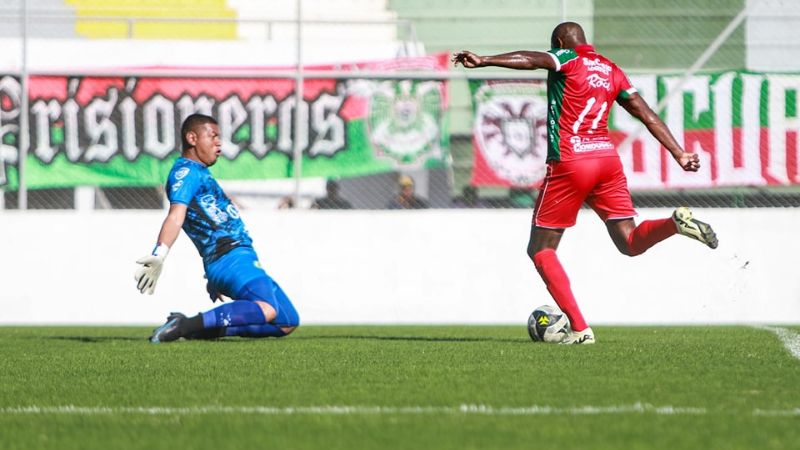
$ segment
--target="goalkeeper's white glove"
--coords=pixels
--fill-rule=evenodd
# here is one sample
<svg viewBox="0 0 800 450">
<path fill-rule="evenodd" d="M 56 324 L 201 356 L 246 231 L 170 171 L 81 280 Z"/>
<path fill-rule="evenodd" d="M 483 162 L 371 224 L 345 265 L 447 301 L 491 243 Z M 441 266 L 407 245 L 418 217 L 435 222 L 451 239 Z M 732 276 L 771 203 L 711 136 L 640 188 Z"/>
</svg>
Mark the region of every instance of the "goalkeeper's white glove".
<svg viewBox="0 0 800 450">
<path fill-rule="evenodd" d="M 164 261 L 169 251 L 169 247 L 164 244 L 157 244 L 151 255 L 146 255 L 135 262 L 142 265 L 136 272 L 134 277 L 137 282 L 137 288 L 142 294 L 146 293 L 152 295 L 161 272 Z"/>
</svg>

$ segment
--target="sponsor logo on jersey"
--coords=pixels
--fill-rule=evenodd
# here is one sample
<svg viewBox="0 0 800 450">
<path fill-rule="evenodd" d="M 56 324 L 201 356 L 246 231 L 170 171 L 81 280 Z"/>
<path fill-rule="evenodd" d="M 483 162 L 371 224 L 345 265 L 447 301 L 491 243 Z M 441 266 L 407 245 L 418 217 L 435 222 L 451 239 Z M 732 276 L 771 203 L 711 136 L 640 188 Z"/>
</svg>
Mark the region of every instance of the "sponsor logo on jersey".
<svg viewBox="0 0 800 450">
<path fill-rule="evenodd" d="M 591 87 L 596 88 L 603 88 L 607 90 L 611 90 L 611 86 L 609 80 L 597 74 L 592 74 L 587 77 L 587 82 Z"/>
<path fill-rule="evenodd" d="M 172 185 L 172 189 L 171 187 L 172 192 L 175 192 L 181 188 L 183 184 L 183 180 L 180 180 L 178 181 Z"/>
<path fill-rule="evenodd" d="M 591 59 L 584 57 L 583 62 L 586 67 L 588 71 L 596 72 L 600 72 L 606 75 L 610 74 L 612 69 L 611 66 L 603 62 L 596 58 L 595 59 Z"/>
<path fill-rule="evenodd" d="M 178 170 L 177 170 L 175 174 L 175 178 L 176 180 L 180 180 L 187 176 L 191 170 L 187 167 L 183 167 Z"/>
<path fill-rule="evenodd" d="M 573 152 L 578 153 L 595 151 L 606 150 L 613 150 L 614 148 L 613 144 L 606 138 L 596 140 L 588 139 L 583 139 L 578 136 L 573 136 L 570 138 L 570 142 Z"/>
<path fill-rule="evenodd" d="M 225 222 L 229 219 L 229 215 L 221 209 L 220 209 L 214 196 L 209 194 L 201 197 L 199 202 L 201 206 L 208 216 L 217 224 L 221 224 Z"/>
<path fill-rule="evenodd" d="M 240 215 L 238 211 L 238 210 L 233 203 L 232 203 L 227 206 L 226 210 L 230 217 L 234 219 L 239 219 Z"/>
</svg>

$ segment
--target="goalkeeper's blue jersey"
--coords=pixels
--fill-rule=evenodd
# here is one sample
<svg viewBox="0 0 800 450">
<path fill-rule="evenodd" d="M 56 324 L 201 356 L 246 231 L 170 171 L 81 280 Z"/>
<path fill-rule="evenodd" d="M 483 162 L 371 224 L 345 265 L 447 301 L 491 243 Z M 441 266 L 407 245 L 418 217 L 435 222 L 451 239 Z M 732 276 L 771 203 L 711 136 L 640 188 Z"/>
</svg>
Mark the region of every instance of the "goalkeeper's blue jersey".
<svg viewBox="0 0 800 450">
<path fill-rule="evenodd" d="M 206 166 L 201 163 L 181 157 L 174 164 L 167 179 L 166 192 L 170 203 L 187 204 L 187 214 L 182 228 L 192 241 L 203 258 L 204 265 L 208 265 L 235 248 L 244 247 L 252 247 L 252 242 L 236 207 L 225 194 Z"/>
</svg>

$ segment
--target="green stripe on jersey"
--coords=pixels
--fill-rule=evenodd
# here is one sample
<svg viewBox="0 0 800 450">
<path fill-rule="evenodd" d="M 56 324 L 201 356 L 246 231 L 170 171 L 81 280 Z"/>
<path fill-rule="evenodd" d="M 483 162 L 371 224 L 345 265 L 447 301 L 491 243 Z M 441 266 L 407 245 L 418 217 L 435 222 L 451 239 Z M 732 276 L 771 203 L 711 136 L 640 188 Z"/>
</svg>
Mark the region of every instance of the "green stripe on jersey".
<svg viewBox="0 0 800 450">
<path fill-rule="evenodd" d="M 628 98 L 633 94 L 638 92 L 635 88 L 631 88 L 627 90 L 621 90 L 617 96 L 617 100 L 623 100 Z"/>
<path fill-rule="evenodd" d="M 560 161 L 560 128 L 559 123 L 562 110 L 563 95 L 567 78 L 563 74 L 553 71 L 548 71 L 547 87 L 548 103 L 547 123 L 548 137 L 548 148 L 547 161 L 555 160 Z"/>
<path fill-rule="evenodd" d="M 552 49 L 547 52 L 554 55 L 558 59 L 559 63 L 563 65 L 565 63 L 573 59 L 577 58 L 577 53 L 572 49 Z"/>
</svg>

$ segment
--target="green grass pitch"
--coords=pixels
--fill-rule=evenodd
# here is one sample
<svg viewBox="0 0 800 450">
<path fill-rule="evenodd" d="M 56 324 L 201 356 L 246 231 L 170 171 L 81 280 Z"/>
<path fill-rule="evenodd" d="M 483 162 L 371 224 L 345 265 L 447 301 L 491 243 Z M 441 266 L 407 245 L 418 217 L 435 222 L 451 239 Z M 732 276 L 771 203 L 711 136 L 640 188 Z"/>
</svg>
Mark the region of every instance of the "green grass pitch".
<svg viewBox="0 0 800 450">
<path fill-rule="evenodd" d="M 149 328 L 0 327 L 0 449 L 236 449 L 259 448 L 391 449 L 546 448 L 616 449 L 800 449 L 800 362 L 773 331 L 748 327 L 596 327 L 597 346 L 565 346 L 531 343 L 523 326 L 306 326 L 284 339 L 225 339 L 211 342 L 185 341 L 154 346 L 146 341 Z M 784 327 L 795 337 L 799 327 Z"/>
</svg>

